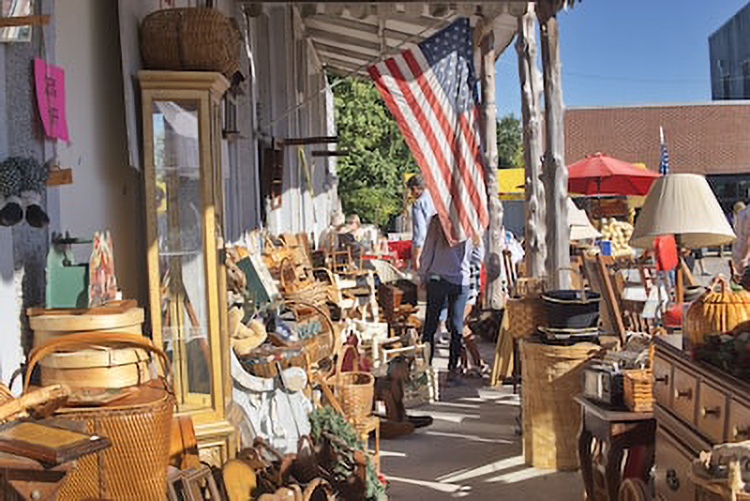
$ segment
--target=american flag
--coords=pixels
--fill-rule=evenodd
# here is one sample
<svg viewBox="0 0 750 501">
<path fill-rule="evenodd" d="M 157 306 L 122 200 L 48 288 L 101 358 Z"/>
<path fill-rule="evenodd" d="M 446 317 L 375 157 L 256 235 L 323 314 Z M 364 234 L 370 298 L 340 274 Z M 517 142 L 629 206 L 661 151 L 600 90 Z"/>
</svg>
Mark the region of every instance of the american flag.
<svg viewBox="0 0 750 501">
<path fill-rule="evenodd" d="M 664 132 L 662 127 L 660 125 L 660 146 L 661 150 L 660 157 L 660 162 L 659 171 L 661 175 L 665 175 L 669 173 L 669 157 L 667 148 L 664 137 Z"/>
<path fill-rule="evenodd" d="M 473 65 L 472 32 L 468 19 L 461 18 L 416 46 L 369 68 L 369 72 L 399 126 L 422 173 L 450 245 L 481 234 L 489 221 L 487 206 L 481 141 L 479 131 L 477 83 Z"/>
</svg>

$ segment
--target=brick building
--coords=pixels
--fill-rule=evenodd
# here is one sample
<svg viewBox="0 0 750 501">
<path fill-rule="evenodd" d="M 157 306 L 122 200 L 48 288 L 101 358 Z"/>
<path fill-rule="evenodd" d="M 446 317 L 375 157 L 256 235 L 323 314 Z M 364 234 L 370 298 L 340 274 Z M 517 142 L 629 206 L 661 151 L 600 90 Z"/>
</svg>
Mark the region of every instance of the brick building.
<svg viewBox="0 0 750 501">
<path fill-rule="evenodd" d="M 601 152 L 626 161 L 644 163 L 653 170 L 658 169 L 660 156 L 660 140 L 659 127 L 663 127 L 669 154 L 671 171 L 703 174 L 707 176 L 723 207 L 727 209 L 737 200 L 749 201 L 750 197 L 750 131 L 746 124 L 750 122 L 750 101 L 720 101 L 705 103 L 648 105 L 628 107 L 572 107 L 565 111 L 565 161 L 570 164 L 592 153 Z"/>
</svg>

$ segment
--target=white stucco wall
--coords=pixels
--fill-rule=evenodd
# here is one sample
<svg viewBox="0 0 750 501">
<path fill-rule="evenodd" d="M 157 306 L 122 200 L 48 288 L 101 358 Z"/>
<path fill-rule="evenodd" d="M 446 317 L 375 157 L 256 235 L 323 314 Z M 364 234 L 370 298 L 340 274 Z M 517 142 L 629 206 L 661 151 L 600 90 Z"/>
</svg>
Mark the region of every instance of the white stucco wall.
<svg viewBox="0 0 750 501">
<path fill-rule="evenodd" d="M 64 7 L 58 9 L 55 24 L 57 39 L 56 53 L 58 61 L 66 70 L 67 112 L 70 135 L 70 143 L 58 146 L 61 165 L 73 167 L 74 184 L 60 188 L 60 229 L 80 237 L 92 236 L 95 231 L 108 229 L 112 232 L 117 276 L 125 298 L 143 298 L 139 293 L 145 281 L 145 253 L 143 249 L 142 212 L 139 173 L 128 166 L 122 90 L 123 83 L 120 59 L 117 2 L 94 0 L 65 0 Z"/>
</svg>

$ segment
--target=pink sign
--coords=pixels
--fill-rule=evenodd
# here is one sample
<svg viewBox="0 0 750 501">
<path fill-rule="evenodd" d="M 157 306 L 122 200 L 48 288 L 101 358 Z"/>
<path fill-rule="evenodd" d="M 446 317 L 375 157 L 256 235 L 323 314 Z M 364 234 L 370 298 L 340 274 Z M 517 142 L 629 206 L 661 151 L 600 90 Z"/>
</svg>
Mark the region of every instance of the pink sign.
<svg viewBox="0 0 750 501">
<path fill-rule="evenodd" d="M 51 65 L 40 59 L 34 59 L 35 84 L 38 104 L 41 117 L 47 137 L 68 141 L 69 137 L 65 109 L 65 79 L 64 71 L 60 66 Z"/>
</svg>

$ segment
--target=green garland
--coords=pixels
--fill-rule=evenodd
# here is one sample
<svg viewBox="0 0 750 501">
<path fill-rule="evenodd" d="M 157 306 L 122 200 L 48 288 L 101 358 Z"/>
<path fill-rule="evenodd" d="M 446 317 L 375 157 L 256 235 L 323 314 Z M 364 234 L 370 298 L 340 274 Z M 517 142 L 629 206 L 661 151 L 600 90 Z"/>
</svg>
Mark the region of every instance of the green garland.
<svg viewBox="0 0 750 501">
<path fill-rule="evenodd" d="M 309 416 L 312 438 L 316 443 L 320 441 L 324 431 L 337 437 L 345 443 L 349 450 L 339 447 L 335 442 L 333 445 L 337 453 L 348 458 L 350 463 L 354 463 L 352 450 L 366 450 L 366 444 L 359 438 L 355 428 L 338 413 L 329 406 L 313 410 Z M 368 455 L 366 470 L 366 501 L 382 501 L 387 500 L 386 490 L 377 473 Z M 343 464 L 339 464 L 334 467 L 334 474 L 338 479 L 343 480 L 352 472 Z"/>
</svg>

